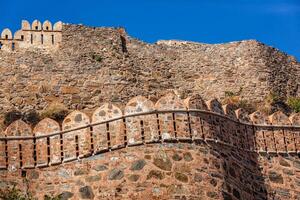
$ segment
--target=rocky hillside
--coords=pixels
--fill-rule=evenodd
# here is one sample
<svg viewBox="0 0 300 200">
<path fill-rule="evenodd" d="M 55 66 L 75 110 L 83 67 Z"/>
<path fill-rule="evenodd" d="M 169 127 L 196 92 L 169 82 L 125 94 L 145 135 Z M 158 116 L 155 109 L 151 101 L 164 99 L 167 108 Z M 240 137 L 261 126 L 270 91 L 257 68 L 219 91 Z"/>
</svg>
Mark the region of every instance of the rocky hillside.
<svg viewBox="0 0 300 200">
<path fill-rule="evenodd" d="M 115 28 L 96 28 L 79 25 L 64 25 L 62 33 L 63 41 L 59 49 L 54 52 L 35 49 L 25 50 L 18 50 L 10 53 L 0 50 L 0 79 L 1 83 L 0 92 L 0 110 L 1 114 L 13 109 L 24 111 L 30 109 L 42 110 L 52 102 L 60 102 L 72 109 L 83 109 L 89 111 L 107 101 L 111 101 L 118 105 L 122 105 L 135 95 L 143 95 L 155 101 L 169 90 L 174 90 L 183 98 L 192 93 L 200 93 L 204 99 L 209 99 L 214 97 L 223 98 L 226 92 L 237 93 L 243 98 L 251 102 L 261 102 L 271 92 L 276 93 L 283 98 L 300 95 L 300 63 L 296 61 L 294 57 L 285 54 L 276 49 L 253 40 L 227 43 L 223 44 L 206 44 L 176 41 L 160 41 L 154 44 L 148 44 L 128 36 L 123 29 Z"/>
</svg>

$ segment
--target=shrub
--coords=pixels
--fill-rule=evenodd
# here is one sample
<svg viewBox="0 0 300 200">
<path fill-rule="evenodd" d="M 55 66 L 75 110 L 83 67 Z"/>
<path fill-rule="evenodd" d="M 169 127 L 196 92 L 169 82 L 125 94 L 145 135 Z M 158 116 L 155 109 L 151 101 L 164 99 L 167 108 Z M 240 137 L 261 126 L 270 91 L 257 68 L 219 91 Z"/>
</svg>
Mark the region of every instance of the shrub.
<svg viewBox="0 0 300 200">
<path fill-rule="evenodd" d="M 45 195 L 44 198 L 44 200 L 59 200 L 63 199 L 59 197 L 60 196 L 54 197 L 50 197 L 52 196 Z"/>
<path fill-rule="evenodd" d="M 236 92 L 228 91 L 223 92 L 225 93 L 225 97 L 229 97 L 240 96 L 243 90 L 243 87 L 241 87 L 240 86 L 239 91 Z"/>
<path fill-rule="evenodd" d="M 230 97 L 235 96 L 234 92 L 230 91 L 225 91 L 225 97 Z"/>
<path fill-rule="evenodd" d="M 5 200 L 34 200 L 32 196 L 27 194 L 22 194 L 22 192 L 18 189 L 15 188 L 15 186 L 11 188 L 1 189 L 0 190 L 0 199 Z"/>
<path fill-rule="evenodd" d="M 46 109 L 41 112 L 41 117 L 43 118 L 47 118 L 47 117 L 55 120 L 61 122 L 69 113 L 69 109 L 64 105 L 60 103 L 56 102 L 53 102 L 55 103 L 50 104 Z"/>
<path fill-rule="evenodd" d="M 7 126 L 13 122 L 22 118 L 22 116 L 23 116 L 21 112 L 16 110 L 11 110 L 13 111 L 10 111 L 4 114 L 4 122 L 3 122 L 5 126 Z"/>
<path fill-rule="evenodd" d="M 273 92 L 271 92 L 265 97 L 264 101 L 260 103 L 259 108 L 259 110 L 269 115 L 275 112 L 280 111 L 286 114 L 287 115 L 289 115 L 291 111 L 291 109 L 284 100 L 283 97 L 281 97 L 277 94 Z"/>
<path fill-rule="evenodd" d="M 222 104 L 232 104 L 236 106 L 238 108 L 242 108 L 248 112 L 251 113 L 255 111 L 256 109 L 255 105 L 254 105 L 243 99 L 240 96 L 241 93 L 243 88 L 241 87 L 238 92 L 225 91 L 225 97 L 222 102 Z"/>
<path fill-rule="evenodd" d="M 289 99 L 288 97 L 287 103 L 289 107 L 294 111 L 292 112 L 299 113 L 300 111 L 300 97 L 290 97 Z"/>
<path fill-rule="evenodd" d="M 29 124 L 34 125 L 35 125 L 40 121 L 40 117 L 39 113 L 35 110 L 29 110 L 25 112 L 24 111 L 22 118 L 22 120 Z"/>
<path fill-rule="evenodd" d="M 277 93 L 272 92 L 268 94 L 265 99 L 265 103 L 267 104 L 271 104 L 276 103 L 280 101 L 281 101 L 279 95 L 275 94 Z"/>
<path fill-rule="evenodd" d="M 97 62 L 101 62 L 102 61 L 102 57 L 101 56 L 97 54 L 93 54 L 92 57 L 92 59 L 96 60 Z"/>
</svg>

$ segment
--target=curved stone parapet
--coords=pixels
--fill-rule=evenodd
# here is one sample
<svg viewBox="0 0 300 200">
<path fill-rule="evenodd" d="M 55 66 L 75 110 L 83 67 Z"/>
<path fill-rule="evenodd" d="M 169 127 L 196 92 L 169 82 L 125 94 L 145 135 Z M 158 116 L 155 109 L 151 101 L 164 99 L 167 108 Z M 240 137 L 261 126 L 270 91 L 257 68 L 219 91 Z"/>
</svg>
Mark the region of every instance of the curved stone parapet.
<svg viewBox="0 0 300 200">
<path fill-rule="evenodd" d="M 167 140 L 171 139 L 171 140 L 191 137 L 191 133 L 189 133 L 189 129 L 187 123 L 188 119 L 186 115 L 187 114 L 175 112 L 173 113 L 169 113 L 161 114 L 160 113 L 158 117 L 159 121 L 160 132 L 163 140 Z M 165 110 L 186 109 L 184 102 L 173 93 L 168 93 L 168 94 L 160 98 L 155 105 L 156 110 Z"/>
<path fill-rule="evenodd" d="M 49 164 L 61 163 L 61 150 L 60 135 L 54 135 L 56 136 L 45 137 L 36 139 L 36 149 L 37 165 L 40 166 L 45 166 Z M 34 135 L 36 136 L 40 136 L 47 135 L 59 132 L 61 130 L 59 124 L 55 121 L 49 118 L 45 118 L 36 125 L 33 131 Z"/>
<path fill-rule="evenodd" d="M 83 157 L 91 152 L 91 141 L 90 128 L 86 128 L 79 130 L 70 132 L 63 134 L 63 147 L 64 161 L 70 160 Z M 85 114 L 81 112 L 76 110 L 69 114 L 64 120 L 62 124 L 62 130 L 65 131 L 76 128 L 91 124 L 90 123 L 90 118 Z"/>
<path fill-rule="evenodd" d="M 124 144 L 124 140 L 123 125 L 122 120 L 115 120 L 115 121 L 94 126 L 93 129 L 93 144 L 94 152 L 105 150 L 111 148 L 116 148 Z M 121 117 L 122 115 L 122 111 L 116 106 L 110 103 L 106 103 L 94 111 L 94 112 L 92 116 L 92 123 L 102 122 L 103 121 L 115 118 Z"/>
<path fill-rule="evenodd" d="M 9 169 L 12 170 L 19 168 L 27 168 L 34 167 L 35 160 L 34 159 L 34 144 L 33 139 L 28 139 L 30 140 L 8 140 L 7 143 L 8 158 L 8 162 L 7 164 Z M 5 132 L 7 137 L 8 136 L 33 136 L 32 131 L 30 126 L 23 121 L 21 120 L 17 120 L 11 124 L 7 127 Z"/>
<path fill-rule="evenodd" d="M 157 128 L 157 121 L 156 114 L 151 114 L 153 115 L 130 117 L 126 119 L 126 128 L 128 145 L 129 144 L 143 143 L 145 142 L 156 141 L 159 139 L 159 136 Z M 133 98 L 126 104 L 124 111 L 124 114 L 127 115 L 153 111 L 156 110 L 152 101 L 142 96 L 138 96 Z"/>
<path fill-rule="evenodd" d="M 218 143 L 245 151 L 267 153 L 299 153 L 300 139 L 300 114 L 294 114 L 288 117 L 280 111 L 269 116 L 259 111 L 249 114 L 241 108 L 236 110 L 232 105 L 222 105 L 216 100 L 208 101 L 209 112 L 200 95 L 191 96 L 183 101 L 173 93 L 169 93 L 158 100 L 155 105 L 149 99 L 139 96 L 133 98 L 125 105 L 124 112 L 116 106 L 110 103 L 106 103 L 94 111 L 91 122 L 87 115 L 79 111 L 73 111 L 63 120 L 61 132 L 59 124 L 51 119 L 44 119 L 37 124 L 32 132 L 31 127 L 21 120 L 16 121 L 9 125 L 0 138 L 0 168 L 13 170 L 18 168 L 41 167 L 70 161 L 110 150 L 114 150 L 130 146 L 156 142 L 177 142 L 182 141 L 195 142 Z"/>
</svg>

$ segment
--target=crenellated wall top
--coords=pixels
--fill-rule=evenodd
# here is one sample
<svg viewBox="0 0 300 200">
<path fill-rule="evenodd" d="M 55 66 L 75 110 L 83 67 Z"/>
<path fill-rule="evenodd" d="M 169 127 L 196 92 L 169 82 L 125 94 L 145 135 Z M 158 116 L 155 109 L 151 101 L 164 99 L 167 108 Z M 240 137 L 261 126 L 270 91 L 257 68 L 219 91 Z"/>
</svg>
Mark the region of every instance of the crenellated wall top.
<svg viewBox="0 0 300 200">
<path fill-rule="evenodd" d="M 280 111 L 276 112 L 269 116 L 260 111 L 256 111 L 250 114 L 249 114 L 242 108 L 237 108 L 233 105 L 229 104 L 223 105 L 216 99 L 211 100 L 204 102 L 200 95 L 194 95 L 182 100 L 173 93 L 169 93 L 162 97 L 155 103 L 143 96 L 138 96 L 131 99 L 122 110 L 117 106 L 111 103 L 105 103 L 94 111 L 91 118 L 81 111 L 77 110 L 70 113 L 63 121 L 63 130 L 68 129 L 69 128 L 68 123 L 72 123 L 72 120 L 77 121 L 85 121 L 82 125 L 87 125 L 87 124 L 101 121 L 110 120 L 117 118 L 125 117 L 128 115 L 135 115 L 152 112 L 167 111 L 181 111 L 203 111 L 204 113 L 210 113 L 222 116 L 226 119 L 236 121 L 240 123 L 259 125 L 295 126 L 300 126 L 300 113 L 295 113 L 290 116 L 287 116 Z M 18 120 L 10 124 L 1 135 L 12 136 L 18 136 L 17 132 L 10 131 L 15 129 L 26 130 L 26 135 L 28 135 L 28 131 L 33 133 L 29 125 L 22 121 Z M 55 121 L 50 119 L 45 119 L 42 121 Z M 43 124 L 49 124 L 47 123 L 38 123 L 37 127 Z"/>
</svg>

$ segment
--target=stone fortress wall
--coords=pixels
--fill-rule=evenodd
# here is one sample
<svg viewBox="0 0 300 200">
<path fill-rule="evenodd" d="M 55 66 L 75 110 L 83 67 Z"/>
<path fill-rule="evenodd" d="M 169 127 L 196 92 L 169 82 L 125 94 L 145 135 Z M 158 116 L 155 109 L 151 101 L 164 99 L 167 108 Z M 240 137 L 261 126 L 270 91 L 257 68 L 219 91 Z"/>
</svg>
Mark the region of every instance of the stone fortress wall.
<svg viewBox="0 0 300 200">
<path fill-rule="evenodd" d="M 1 134 L 0 145 L 1 187 L 16 184 L 24 190 L 31 192 L 41 200 L 45 194 L 58 195 L 64 199 L 140 199 L 144 198 L 153 199 L 287 199 L 300 199 L 300 164 L 298 156 L 300 149 L 300 114 L 294 114 L 288 117 L 279 111 L 267 117 L 258 111 L 249 115 L 241 109 L 236 109 L 231 105 L 222 105 L 215 99 L 205 102 L 198 94 L 183 100 L 173 93 L 168 93 L 155 103 L 142 96 L 135 97 L 128 102 L 123 111 L 111 103 L 105 104 L 95 110 L 91 119 L 81 111 L 74 111 L 67 116 L 61 125 L 51 119 L 44 119 L 32 129 L 29 125 L 21 121 L 15 121 Z"/>
<path fill-rule="evenodd" d="M 2 31 L 0 39 L 0 50 L 11 51 L 17 50 L 21 48 L 33 48 L 56 49 L 61 41 L 62 37 L 61 30 L 62 32 L 62 22 L 57 22 L 52 26 L 51 22 L 47 20 L 42 24 L 40 21 L 36 20 L 33 21 L 31 25 L 27 20 L 22 20 L 21 30 L 19 30 L 12 34 L 11 30 L 7 28 Z"/>
<path fill-rule="evenodd" d="M 0 53 L 0 80 L 2 84 L 0 90 L 0 130 L 5 129 L 1 125 L 5 114 L 13 110 L 17 110 L 23 113 L 33 110 L 40 112 L 52 103 L 60 102 L 71 110 L 80 109 L 87 113 L 91 113 L 104 102 L 112 102 L 120 107 L 133 97 L 139 95 L 145 96 L 156 102 L 166 91 L 175 90 L 182 98 L 186 98 L 189 94 L 201 94 L 205 100 L 216 98 L 220 99 L 225 98 L 227 92 L 235 94 L 252 105 L 258 107 L 267 99 L 270 92 L 278 95 L 284 99 L 294 96 L 299 96 L 300 64 L 296 59 L 278 50 L 253 40 L 227 43 L 223 44 L 208 44 L 173 41 L 151 44 L 132 38 L 122 28 L 100 27 L 92 27 L 63 23 L 61 31 L 56 32 L 61 23 L 53 26 L 52 31 L 47 31 L 47 26 L 35 21 L 39 30 L 33 30 L 37 27 L 24 22 L 24 33 L 24 41 L 19 41 L 18 45 L 22 45 L 29 48 L 15 48 L 16 52 L 12 50 L 11 40 L 5 40 L 8 44 Z M 55 35 L 59 48 L 52 44 L 47 33 Z M 51 43 L 41 45 L 41 35 Z M 34 36 L 33 45 L 30 41 L 31 32 Z M 49 24 L 48 29 L 52 29 Z M 4 34 L 4 38 L 9 34 Z"/>
</svg>

